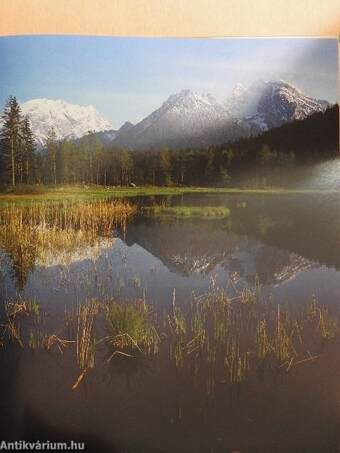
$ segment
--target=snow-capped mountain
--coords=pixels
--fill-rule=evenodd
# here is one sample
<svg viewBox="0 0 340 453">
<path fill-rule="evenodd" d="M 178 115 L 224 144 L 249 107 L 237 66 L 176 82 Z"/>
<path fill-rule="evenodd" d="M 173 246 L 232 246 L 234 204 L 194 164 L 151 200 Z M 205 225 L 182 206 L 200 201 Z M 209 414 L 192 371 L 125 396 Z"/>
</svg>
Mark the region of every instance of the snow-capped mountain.
<svg viewBox="0 0 340 453">
<path fill-rule="evenodd" d="M 170 96 L 161 106 L 135 125 L 126 121 L 119 130 L 114 130 L 109 122 L 104 119 L 94 107 L 74 105 L 61 100 L 34 99 L 22 104 L 22 111 L 29 116 L 34 134 L 38 143 L 43 146 L 49 129 L 54 126 L 58 139 L 77 139 L 85 135 L 90 131 L 95 131 L 103 144 L 111 144 L 136 149 L 158 148 L 165 145 L 173 148 L 188 146 L 203 147 L 220 144 L 261 132 L 294 120 L 301 120 L 316 112 L 324 111 L 330 104 L 326 101 L 314 99 L 305 95 L 295 87 L 283 81 L 258 81 L 246 88 L 237 83 L 229 99 L 220 103 L 209 93 L 200 94 L 186 89 Z"/>
<path fill-rule="evenodd" d="M 230 123 L 230 117 L 226 108 L 211 95 L 205 93 L 201 94 L 195 93 L 190 90 L 183 90 L 178 93 L 171 95 L 160 107 L 134 126 L 129 128 L 125 134 L 119 134 L 115 142 L 119 144 L 133 148 L 150 147 L 165 145 L 182 145 L 189 142 L 196 143 L 203 139 L 204 135 L 211 135 L 212 131 L 221 127 L 227 127 Z"/>
<path fill-rule="evenodd" d="M 93 106 L 83 106 L 72 104 L 62 100 L 40 99 L 33 99 L 21 104 L 22 113 L 28 116 L 31 122 L 33 132 L 39 145 L 43 146 L 50 128 L 54 127 L 58 139 L 65 139 L 63 138 L 76 139 L 85 135 L 90 131 L 97 131 L 112 130 L 112 126 L 109 121 L 104 119 Z"/>
<path fill-rule="evenodd" d="M 286 122 L 303 119 L 316 112 L 323 111 L 330 105 L 327 101 L 314 99 L 305 95 L 299 90 L 290 84 L 283 81 L 256 81 L 249 88 L 245 88 L 241 84 L 237 84 L 234 89 L 231 96 L 224 104 L 231 116 L 249 124 L 254 132 L 262 131 L 277 127 Z"/>
</svg>

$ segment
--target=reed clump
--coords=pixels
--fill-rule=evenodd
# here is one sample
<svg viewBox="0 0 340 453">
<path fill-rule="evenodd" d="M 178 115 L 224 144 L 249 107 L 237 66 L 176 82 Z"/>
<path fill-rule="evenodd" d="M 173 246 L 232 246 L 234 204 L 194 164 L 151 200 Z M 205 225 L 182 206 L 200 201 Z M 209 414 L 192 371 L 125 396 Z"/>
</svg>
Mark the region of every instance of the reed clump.
<svg viewBox="0 0 340 453">
<path fill-rule="evenodd" d="M 152 311 L 142 299 L 135 302 L 121 302 L 111 301 L 104 306 L 105 318 L 105 325 L 107 334 L 102 340 L 108 346 L 111 353 L 108 359 L 108 363 L 117 355 L 123 355 L 133 357 L 140 354 L 155 355 L 158 351 L 160 340 L 155 324 L 155 320 Z"/>
</svg>

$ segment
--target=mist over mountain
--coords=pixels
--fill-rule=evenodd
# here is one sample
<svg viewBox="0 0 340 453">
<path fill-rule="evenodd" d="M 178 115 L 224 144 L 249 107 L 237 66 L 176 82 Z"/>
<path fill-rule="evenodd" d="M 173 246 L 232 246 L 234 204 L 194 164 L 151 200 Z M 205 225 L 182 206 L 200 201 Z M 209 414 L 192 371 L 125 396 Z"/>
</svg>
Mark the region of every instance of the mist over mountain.
<svg viewBox="0 0 340 453">
<path fill-rule="evenodd" d="M 299 90 L 293 86 L 283 81 L 256 81 L 248 89 L 244 88 L 240 83 L 235 87 L 231 97 L 224 103 L 232 116 L 239 119 L 247 122 L 254 131 L 265 131 L 291 121 L 304 119 L 314 113 L 325 110 L 329 105 L 328 101 L 314 99 L 305 95 Z"/>
</svg>

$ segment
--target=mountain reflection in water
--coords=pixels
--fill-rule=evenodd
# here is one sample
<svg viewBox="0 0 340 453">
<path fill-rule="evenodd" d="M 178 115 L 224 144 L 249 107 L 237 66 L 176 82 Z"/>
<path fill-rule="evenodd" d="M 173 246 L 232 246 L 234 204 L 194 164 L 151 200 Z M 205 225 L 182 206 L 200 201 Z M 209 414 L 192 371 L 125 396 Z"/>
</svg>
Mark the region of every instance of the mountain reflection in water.
<svg viewBox="0 0 340 453">
<path fill-rule="evenodd" d="M 191 291 L 198 293 L 206 290 L 213 277 L 221 287 L 228 287 L 232 293 L 234 284 L 240 289 L 258 283 L 270 291 L 278 291 L 281 285 L 289 295 L 289 284 L 294 288 L 293 292 L 297 300 L 306 294 L 306 289 L 322 297 L 324 291 L 326 302 L 340 287 L 338 271 L 340 264 L 340 204 L 336 196 L 306 195 L 266 196 L 204 196 L 188 195 L 181 197 L 174 197 L 166 201 L 175 204 L 227 205 L 231 210 L 231 215 L 228 219 L 217 220 L 154 218 L 140 215 L 129 221 L 125 232 L 116 239 L 102 239 L 97 243 L 67 254 L 52 250 L 43 260 L 29 256 L 30 262 L 17 264 L 11 273 L 11 255 L 2 254 L 2 285 L 6 287 L 6 294 L 14 295 L 19 282 L 22 287 L 22 294 L 47 296 L 46 280 L 52 281 L 55 290 L 54 299 L 60 297 L 66 301 L 76 292 L 79 297 L 100 296 L 105 292 L 106 296 L 132 298 L 146 293 L 157 303 L 169 302 L 174 288 L 181 299 L 190 296 Z"/>
</svg>

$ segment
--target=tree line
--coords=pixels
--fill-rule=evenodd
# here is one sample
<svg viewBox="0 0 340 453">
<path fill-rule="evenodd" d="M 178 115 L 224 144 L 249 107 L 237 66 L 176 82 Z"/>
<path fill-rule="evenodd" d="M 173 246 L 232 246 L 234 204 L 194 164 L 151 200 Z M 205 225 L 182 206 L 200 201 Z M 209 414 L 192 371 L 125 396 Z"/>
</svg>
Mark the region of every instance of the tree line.
<svg viewBox="0 0 340 453">
<path fill-rule="evenodd" d="M 323 112 L 315 114 L 305 120 L 292 122 L 254 137 L 220 146 L 213 146 L 203 149 L 184 148 L 170 150 L 166 147 L 156 150 L 147 149 L 135 151 L 102 144 L 97 134 L 91 131 L 79 140 L 58 140 L 54 128 L 49 130 L 42 150 L 37 148 L 28 118 L 22 115 L 19 104 L 15 97 L 9 97 L 2 116 L 2 126 L 0 132 L 0 185 L 35 184 L 55 185 L 60 184 L 88 184 L 124 186 L 133 183 L 137 185 L 185 185 L 222 186 L 248 184 L 255 186 L 273 184 L 285 185 L 288 175 L 292 175 L 292 170 L 316 161 L 336 156 L 339 149 L 338 136 L 338 105 Z"/>
</svg>

